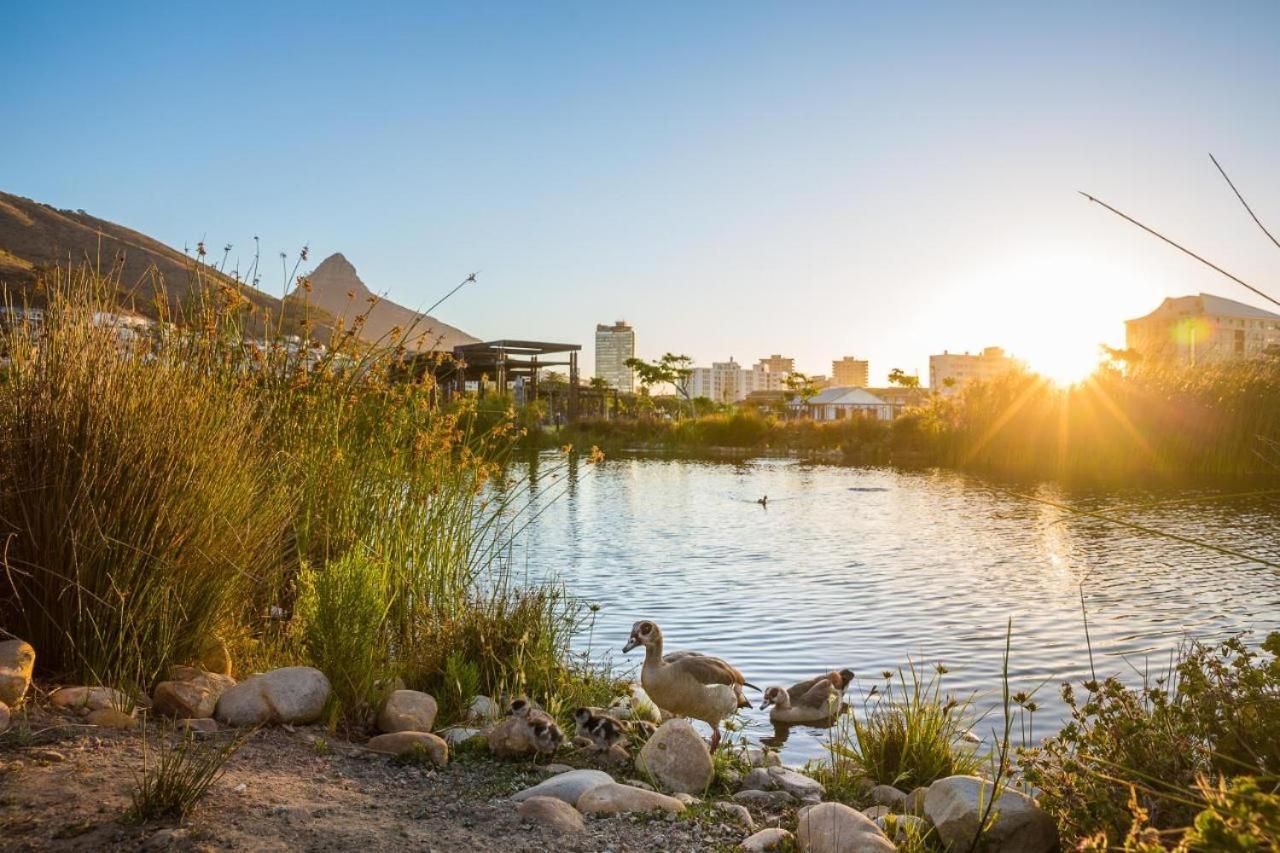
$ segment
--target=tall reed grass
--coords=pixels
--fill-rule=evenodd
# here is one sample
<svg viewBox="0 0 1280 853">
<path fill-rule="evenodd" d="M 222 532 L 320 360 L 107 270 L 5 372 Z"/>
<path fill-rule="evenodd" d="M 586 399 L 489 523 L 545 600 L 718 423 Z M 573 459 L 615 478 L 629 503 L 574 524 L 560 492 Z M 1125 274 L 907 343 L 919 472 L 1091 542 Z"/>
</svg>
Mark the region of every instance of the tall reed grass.
<svg viewBox="0 0 1280 853">
<path fill-rule="evenodd" d="M 482 687 L 522 680 L 532 692 L 576 683 L 580 668 L 567 656 L 577 612 L 555 589 L 513 583 L 504 559 L 514 492 L 489 487 L 515 440 L 511 418 L 479 418 L 467 399 L 441 409 L 429 377 L 405 380 L 402 364 L 407 328 L 398 339 L 367 345 L 359 339 L 363 317 L 339 318 L 326 352 L 245 331 L 272 327 L 237 291 L 203 276 L 197 264 L 186 306 L 171 314 L 167 297 L 157 298 L 158 333 L 124 341 L 101 317 L 119 310 L 119 282 L 86 268 L 56 270 L 41 282 L 49 303 L 43 327 L 23 322 L 0 330 L 4 365 L 0 382 L 0 527 L 6 595 L 0 596 L 0 623 L 37 645 L 43 670 L 61 677 L 129 684 L 145 690 L 173 664 L 193 661 L 214 636 L 230 644 L 234 657 L 258 667 L 308 661 L 325 670 L 335 685 L 335 715 L 355 724 L 367 719 L 378 689 L 398 678 L 416 687 L 440 683 L 449 652 L 482 664 Z M 291 313 L 305 331 L 309 318 L 305 304 Z"/>
</svg>

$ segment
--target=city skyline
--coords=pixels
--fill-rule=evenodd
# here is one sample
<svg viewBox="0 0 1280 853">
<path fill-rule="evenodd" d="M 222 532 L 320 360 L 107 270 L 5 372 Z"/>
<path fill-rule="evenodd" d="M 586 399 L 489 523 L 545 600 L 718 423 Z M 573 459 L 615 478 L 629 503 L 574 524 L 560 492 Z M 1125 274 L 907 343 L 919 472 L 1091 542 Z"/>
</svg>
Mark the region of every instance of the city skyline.
<svg viewBox="0 0 1280 853">
<path fill-rule="evenodd" d="M 815 4 L 801 17 L 781 8 L 714 4 L 636 8 L 494 5 L 479 9 L 387 5 L 377 15 L 321 5 L 300 16 L 285 6 L 231 6 L 215 17 L 173 7 L 136 24 L 118 10 L 50 3 L 15 8 L 0 39 L 10 63 L 5 114 L 10 124 L 46 132 L 0 136 L 0 188 L 59 207 L 81 208 L 179 247 L 204 240 L 246 259 L 258 234 L 266 260 L 309 244 L 315 258 L 341 250 L 358 265 L 372 289 L 412 308 L 426 307 L 475 269 L 480 281 L 443 305 L 440 318 L 485 339 L 518 336 L 582 341 L 587 365 L 593 356 L 589 329 L 602 318 L 625 316 L 643 333 L 638 355 L 685 350 L 698 363 L 781 348 L 807 373 L 850 351 L 871 355 L 874 385 L 894 367 L 925 376 L 929 350 L 975 351 L 998 344 L 1054 378 L 1077 378 L 1097 361 L 1098 344 L 1122 345 L 1125 323 L 1170 296 L 1209 291 L 1261 307 L 1259 300 L 1076 194 L 1088 191 L 1177 238 L 1249 281 L 1266 282 L 1273 253 L 1207 159 L 1214 152 L 1266 222 L 1280 222 L 1280 172 L 1269 149 L 1280 128 L 1269 81 L 1280 78 L 1280 6 L 1234 3 L 1229 12 L 1193 4 L 929 6 L 928 12 L 867 4 Z M 279 293 L 278 269 L 263 280 L 268 292 Z M 197 32 L 179 43 L 164 34 Z"/>
</svg>

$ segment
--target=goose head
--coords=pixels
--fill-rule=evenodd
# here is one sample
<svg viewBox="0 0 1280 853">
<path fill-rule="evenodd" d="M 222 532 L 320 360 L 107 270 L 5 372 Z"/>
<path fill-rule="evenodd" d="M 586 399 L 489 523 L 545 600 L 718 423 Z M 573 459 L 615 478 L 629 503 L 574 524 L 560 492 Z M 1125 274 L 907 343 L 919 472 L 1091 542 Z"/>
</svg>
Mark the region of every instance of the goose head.
<svg viewBox="0 0 1280 853">
<path fill-rule="evenodd" d="M 580 732 L 589 727 L 590 724 L 595 716 L 589 708 L 585 707 L 578 707 L 573 713 L 573 718 Z"/>
<path fill-rule="evenodd" d="M 560 747 L 563 741 L 563 736 L 557 724 L 539 721 L 530 726 L 531 739 L 536 750 L 543 753 L 553 753 Z"/>
<path fill-rule="evenodd" d="M 766 708 L 772 705 L 781 710 L 789 709 L 791 704 L 789 695 L 785 688 L 777 686 L 767 688 L 763 695 L 763 700 L 761 704 L 762 709 Z"/>
<path fill-rule="evenodd" d="M 839 682 L 832 678 L 832 682 L 838 689 L 845 689 L 849 687 L 854 679 L 855 675 L 852 670 L 845 668 L 833 674 L 839 677 Z"/>
<path fill-rule="evenodd" d="M 628 642 L 623 646 L 623 653 L 628 652 L 640 645 L 647 649 L 661 643 L 662 635 L 660 629 L 653 621 L 643 620 L 634 623 Z"/>
</svg>

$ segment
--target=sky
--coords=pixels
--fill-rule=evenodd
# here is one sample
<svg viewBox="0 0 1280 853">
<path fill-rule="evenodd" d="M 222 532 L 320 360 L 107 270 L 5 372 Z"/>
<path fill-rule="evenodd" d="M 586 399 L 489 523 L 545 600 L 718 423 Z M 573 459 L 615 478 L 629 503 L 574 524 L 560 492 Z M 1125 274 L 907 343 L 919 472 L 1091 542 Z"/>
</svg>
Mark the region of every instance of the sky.
<svg viewBox="0 0 1280 853">
<path fill-rule="evenodd" d="M 1263 306 L 1258 298 L 1079 196 L 1085 190 L 1176 237 L 1251 283 L 1279 292 L 1280 251 L 1252 224 L 1208 159 L 1214 153 L 1263 219 L 1280 230 L 1280 3 L 681 3 L 75 4 L 0 2 L 0 189 L 64 208 L 80 208 L 180 247 L 202 240 L 247 259 L 256 234 L 268 256 L 309 245 L 314 261 L 340 250 L 371 288 L 411 307 L 426 307 L 474 270 L 480 278 L 444 304 L 438 316 L 482 338 L 530 338 L 582 343 L 589 370 L 595 323 L 626 319 L 635 327 L 639 356 L 686 352 L 699 364 L 782 353 L 809 373 L 828 373 L 834 357 L 869 357 L 874 385 L 896 366 L 927 378 L 928 354 L 999 345 L 1056 378 L 1075 378 L 1095 363 L 1099 344 L 1123 342 L 1123 320 L 1150 312 L 1164 296 L 1207 291 Z M 263 284 L 279 293 L 283 272 Z"/>
</svg>

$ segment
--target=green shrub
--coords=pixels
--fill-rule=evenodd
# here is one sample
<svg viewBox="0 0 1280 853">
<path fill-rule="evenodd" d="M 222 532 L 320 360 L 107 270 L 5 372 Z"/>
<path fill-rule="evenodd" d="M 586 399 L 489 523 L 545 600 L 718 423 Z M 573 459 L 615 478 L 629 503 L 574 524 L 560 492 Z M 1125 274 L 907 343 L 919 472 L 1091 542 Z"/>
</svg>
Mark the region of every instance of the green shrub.
<svg viewBox="0 0 1280 853">
<path fill-rule="evenodd" d="M 1119 844 L 1131 836 L 1135 822 L 1156 832 L 1176 833 L 1189 825 L 1206 806 L 1202 779 L 1230 775 L 1276 780 L 1277 728 L 1280 724 L 1280 670 L 1275 655 L 1280 649 L 1280 634 L 1271 634 L 1263 644 L 1263 654 L 1249 649 L 1236 637 L 1213 647 L 1192 642 L 1166 677 L 1132 690 L 1113 678 L 1086 683 L 1083 702 L 1072 687 L 1064 684 L 1063 693 L 1071 718 L 1058 734 L 1023 752 L 1019 760 L 1029 783 L 1040 790 L 1040 804 L 1056 819 L 1064 839 L 1104 839 L 1107 844 Z"/>
<path fill-rule="evenodd" d="M 208 790 L 223 774 L 226 763 L 251 736 L 252 732 L 224 736 L 218 740 L 198 740 L 193 733 L 176 734 L 172 729 L 157 732 L 155 753 L 149 753 L 145 730 L 142 737 L 143 757 L 142 769 L 136 774 L 131 796 L 131 804 L 124 817 L 126 823 L 140 823 L 168 816 L 184 818 L 192 811 Z"/>
</svg>

